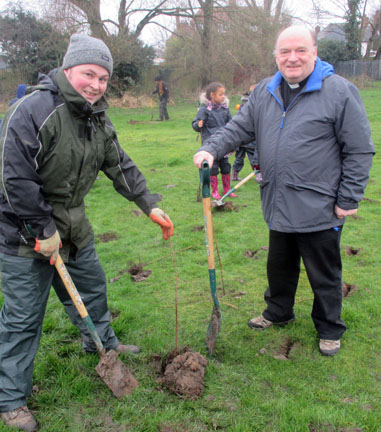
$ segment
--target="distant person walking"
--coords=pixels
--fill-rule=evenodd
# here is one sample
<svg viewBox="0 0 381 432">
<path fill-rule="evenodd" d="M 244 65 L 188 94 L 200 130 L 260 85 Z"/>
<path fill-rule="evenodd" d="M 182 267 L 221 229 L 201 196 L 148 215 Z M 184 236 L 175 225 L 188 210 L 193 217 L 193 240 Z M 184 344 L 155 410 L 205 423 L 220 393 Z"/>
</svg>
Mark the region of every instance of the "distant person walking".
<svg viewBox="0 0 381 432">
<path fill-rule="evenodd" d="M 152 93 L 152 95 L 157 94 L 158 94 L 159 99 L 160 103 L 159 112 L 159 117 L 158 121 L 169 120 L 169 116 L 167 108 L 167 106 L 169 99 L 169 91 L 168 87 L 166 83 L 160 76 L 156 76 L 155 79 L 156 85 L 155 89 Z"/>
</svg>

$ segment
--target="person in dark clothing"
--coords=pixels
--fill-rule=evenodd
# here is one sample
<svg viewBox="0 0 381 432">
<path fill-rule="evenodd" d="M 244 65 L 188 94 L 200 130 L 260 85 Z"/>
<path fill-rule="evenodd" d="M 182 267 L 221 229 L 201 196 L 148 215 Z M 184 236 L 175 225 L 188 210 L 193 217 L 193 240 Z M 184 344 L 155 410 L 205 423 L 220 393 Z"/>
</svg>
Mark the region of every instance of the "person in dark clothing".
<svg viewBox="0 0 381 432">
<path fill-rule="evenodd" d="M 219 129 L 230 121 L 232 117 L 228 106 L 229 101 L 225 94 L 225 89 L 224 85 L 218 82 L 212 82 L 200 96 L 200 107 L 195 118 L 192 122 L 193 129 L 197 132 L 201 132 L 202 144 Z M 224 194 L 230 190 L 230 181 L 231 165 L 228 158 L 233 153 L 230 152 L 214 162 L 210 172 L 210 181 L 212 188 L 212 197 L 215 199 L 221 199 L 218 189 L 218 180 L 217 176 L 220 170 L 222 176 L 223 190 Z M 231 192 L 230 197 L 237 197 L 237 195 Z"/>
<path fill-rule="evenodd" d="M 155 89 L 152 93 L 152 95 L 157 94 L 158 94 L 159 99 L 160 103 L 159 110 L 159 121 L 168 120 L 169 120 L 169 116 L 167 108 L 167 106 L 169 99 L 169 90 L 167 85 L 165 81 L 164 82 L 160 76 L 156 76 L 155 79 L 156 85 Z"/>
<path fill-rule="evenodd" d="M 239 178 L 239 173 L 242 169 L 244 165 L 244 159 L 247 154 L 252 169 L 256 171 L 256 180 L 259 184 L 262 178 L 260 171 L 260 167 L 258 163 L 258 159 L 256 149 L 256 142 L 255 140 L 247 144 L 243 144 L 239 146 L 235 153 L 235 160 L 233 164 L 233 170 L 232 181 L 239 181 L 243 179 Z M 248 100 L 250 93 L 245 93 L 241 99 L 241 103 L 238 107 L 238 109 L 242 109 L 242 108 Z M 255 84 L 250 87 L 250 92 L 254 90 Z"/>
<path fill-rule="evenodd" d="M 250 95 L 248 101 L 229 123 L 208 139 L 194 156 L 194 163 L 199 168 L 205 159 L 211 164 L 236 146 L 256 139 L 259 162 L 263 178 L 260 185 L 263 216 L 269 228 L 269 247 L 267 265 L 268 288 L 265 293 L 266 308 L 260 316 L 249 319 L 250 328 L 264 330 L 275 324 L 282 325 L 295 321 L 294 304 L 302 259 L 314 294 L 314 301 L 311 314 L 319 339 L 319 350 L 324 355 L 333 356 L 341 349 L 341 338 L 347 327 L 341 318 L 342 302 L 342 268 L 340 250 L 340 240 L 345 218 L 356 213 L 368 181 L 374 153 L 374 145 L 370 137 L 370 128 L 362 100 L 356 87 L 344 78 L 335 74 L 332 65 L 318 59 L 315 34 L 304 26 L 291 26 L 281 32 L 275 45 L 275 55 L 278 71 L 274 76 L 262 80 Z"/>
<path fill-rule="evenodd" d="M 37 422 L 27 408 L 26 400 L 32 391 L 33 363 L 40 341 L 43 318 L 52 285 L 70 318 L 80 331 L 84 350 L 89 353 L 98 351 L 53 265 L 60 253 L 75 284 L 105 349 L 120 352 L 139 353 L 140 347 L 120 343 L 110 324 L 110 313 L 107 303 L 106 278 L 95 249 L 94 234 L 85 212 L 84 200 L 101 169 L 112 182 L 116 191 L 137 205 L 150 219 L 161 227 L 163 238 L 168 239 L 173 233 L 173 225 L 169 218 L 156 204 L 162 198 L 148 190 L 144 176 L 118 143 L 116 132 L 106 113 L 108 106 L 104 96 L 114 66 L 111 53 L 103 41 L 81 34 L 73 34 L 61 68 L 40 76 L 39 83 L 23 98 L 8 109 L 4 119 L 0 140 L 1 153 L 0 230 L 0 263 L 2 290 L 4 297 L 0 318 L 0 417 L 7 425 L 26 431 L 36 431 Z"/>
<path fill-rule="evenodd" d="M 25 96 L 27 87 L 25 84 L 19 84 L 17 88 L 16 95 L 16 97 L 10 100 L 12 101 L 9 102 L 9 106 L 13 105 L 16 102 L 24 96 Z"/>
</svg>

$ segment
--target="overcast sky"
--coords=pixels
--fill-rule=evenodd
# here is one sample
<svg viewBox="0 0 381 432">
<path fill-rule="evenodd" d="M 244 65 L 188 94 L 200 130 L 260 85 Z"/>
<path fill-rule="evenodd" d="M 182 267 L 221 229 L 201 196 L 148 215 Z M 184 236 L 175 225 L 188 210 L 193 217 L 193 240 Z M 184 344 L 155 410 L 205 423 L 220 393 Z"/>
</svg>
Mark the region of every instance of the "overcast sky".
<svg viewBox="0 0 381 432">
<path fill-rule="evenodd" d="M 339 22 L 339 18 L 323 16 L 317 17 L 313 10 L 313 0 L 285 0 L 285 7 L 292 15 L 313 28 L 318 24 L 322 27 L 333 21 Z M 163 39 L 163 32 L 157 26 L 151 25 L 147 25 L 143 32 L 142 38 L 147 44 L 152 44 Z M 346 0 L 316 0 L 314 1 L 331 12 L 339 16 L 343 16 L 343 9 L 336 6 L 338 4 L 345 4 Z M 103 0 L 103 6 L 102 10 L 103 18 L 110 16 L 115 19 L 117 12 L 118 0 Z M 42 2 L 37 0 L 19 0 L 25 7 L 31 10 L 38 10 L 38 5 Z M 369 16 L 377 7 L 381 8 L 381 0 L 368 0 L 367 13 Z M 0 0 L 0 11 L 4 10 L 8 4 L 10 0 Z"/>
</svg>

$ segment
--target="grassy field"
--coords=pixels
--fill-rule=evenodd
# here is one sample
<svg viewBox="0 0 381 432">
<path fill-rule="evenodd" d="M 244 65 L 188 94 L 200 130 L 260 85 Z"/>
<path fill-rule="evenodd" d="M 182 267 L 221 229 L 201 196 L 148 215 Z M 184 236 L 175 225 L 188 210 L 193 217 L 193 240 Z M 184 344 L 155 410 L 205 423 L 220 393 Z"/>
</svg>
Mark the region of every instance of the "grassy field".
<svg viewBox="0 0 381 432">
<path fill-rule="evenodd" d="M 146 176 L 149 189 L 163 195 L 162 206 L 174 222 L 175 233 L 171 241 L 176 254 L 174 263 L 169 242 L 163 240 L 158 227 L 114 191 L 111 183 L 102 173 L 86 199 L 87 212 L 96 234 L 97 249 L 109 281 L 108 296 L 113 319 L 112 325 L 121 341 L 141 345 L 142 354 L 122 357 L 141 385 L 132 394 L 118 401 L 94 372 L 99 358 L 82 353 L 79 334 L 71 324 L 54 293 L 49 300 L 40 349 L 36 358 L 34 380 L 35 390 L 28 403 L 40 423 L 42 432 L 118 431 L 155 432 L 192 432 L 213 431 L 246 432 L 334 432 L 381 431 L 381 299 L 380 275 L 381 157 L 381 84 L 361 91 L 371 124 L 373 137 L 377 149 L 370 181 L 357 217 L 348 219 L 342 236 L 343 281 L 352 287 L 351 294 L 344 299 L 343 316 L 348 328 L 342 340 L 342 349 L 334 358 L 320 356 L 317 336 L 311 319 L 312 293 L 304 270 L 302 271 L 295 304 L 296 321 L 287 327 L 255 332 L 248 328 L 247 321 L 264 309 L 263 295 L 267 285 L 265 268 L 269 233 L 261 215 L 258 185 L 253 180 L 243 186 L 234 200 L 235 210 L 212 213 L 222 267 L 225 295 L 223 295 L 221 273 L 217 266 L 217 277 L 223 320 L 214 355 L 208 361 L 203 395 L 196 401 L 182 399 L 159 386 L 155 355 L 164 356 L 175 348 L 175 290 L 178 285 L 179 344 L 206 355 L 204 340 L 212 309 L 203 226 L 202 206 L 196 199 L 199 180 L 198 173 L 192 162 L 193 153 L 201 145 L 190 125 L 197 108 L 195 103 L 179 102 L 169 107 L 170 122 L 150 122 L 151 110 L 110 109 L 110 115 L 119 134 L 120 143 Z M 134 282 L 127 270 L 133 263 L 153 272 L 142 282 Z M 249 174 L 250 168 L 246 158 L 243 175 Z M 232 97 L 231 107 L 240 100 Z M 0 432 L 10 430 L 0 424 Z"/>
</svg>

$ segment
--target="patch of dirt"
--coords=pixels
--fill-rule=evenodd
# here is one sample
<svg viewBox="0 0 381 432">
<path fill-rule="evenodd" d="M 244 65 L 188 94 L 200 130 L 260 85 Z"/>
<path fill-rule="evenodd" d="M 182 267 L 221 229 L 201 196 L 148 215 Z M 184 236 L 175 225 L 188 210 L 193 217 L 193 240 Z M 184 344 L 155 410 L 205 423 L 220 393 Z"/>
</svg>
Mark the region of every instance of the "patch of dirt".
<svg viewBox="0 0 381 432">
<path fill-rule="evenodd" d="M 131 213 L 138 217 L 142 216 L 144 214 L 143 211 L 139 210 L 135 210 L 131 211 Z"/>
<path fill-rule="evenodd" d="M 342 289 L 343 297 L 347 297 L 351 295 L 357 290 L 357 286 L 355 285 L 348 284 L 344 282 L 342 284 Z"/>
<path fill-rule="evenodd" d="M 110 232 L 108 233 L 100 234 L 96 236 L 101 242 L 105 243 L 113 241 L 119 239 L 119 237 L 116 233 L 112 233 Z"/>
<path fill-rule="evenodd" d="M 199 232 L 204 230 L 204 226 L 198 225 L 199 226 L 195 226 L 191 228 L 191 231 L 194 232 Z"/>
<path fill-rule="evenodd" d="M 160 360 L 160 370 L 161 377 L 158 378 L 157 382 L 161 385 L 165 386 L 169 391 L 185 399 L 197 400 L 202 395 L 204 387 L 204 381 L 205 371 L 207 364 L 207 359 L 198 352 L 191 351 L 188 347 L 184 347 L 176 353 L 172 352 L 170 353 L 162 359 L 158 356 L 156 356 L 156 361 Z"/>
<path fill-rule="evenodd" d="M 345 252 L 347 256 L 358 255 L 359 253 L 362 249 L 363 248 L 359 248 L 357 249 L 350 246 L 346 246 L 345 248 Z"/>
<path fill-rule="evenodd" d="M 134 264 L 127 270 L 130 275 L 131 275 L 135 282 L 140 282 L 148 278 L 152 272 L 151 270 L 144 270 L 142 264 Z"/>
<path fill-rule="evenodd" d="M 216 211 L 221 212 L 225 212 L 225 211 L 229 212 L 234 211 L 238 212 L 238 207 L 233 205 L 233 202 L 231 201 L 224 201 L 224 205 L 218 206 L 216 202 L 215 201 L 211 201 L 211 208 L 214 208 Z"/>
<path fill-rule="evenodd" d="M 104 382 L 110 389 L 117 398 L 121 398 L 127 394 L 130 394 L 138 386 L 138 382 L 131 373 L 125 364 L 118 358 L 118 354 L 115 350 L 111 350 L 101 356 L 98 364 L 95 368 L 98 374 Z"/>
<path fill-rule="evenodd" d="M 263 246 L 255 250 L 254 251 L 247 248 L 246 249 L 244 256 L 247 258 L 251 258 L 258 259 L 258 252 L 262 250 L 267 251 L 268 249 L 268 247 L 267 246 Z"/>
<path fill-rule="evenodd" d="M 175 184 L 169 184 L 164 187 L 168 189 L 170 188 L 174 188 L 178 186 Z"/>
<path fill-rule="evenodd" d="M 281 360 L 288 360 L 290 356 L 291 350 L 295 347 L 295 343 L 288 337 L 287 336 L 281 344 L 278 351 L 273 357 L 273 358 Z"/>
</svg>

